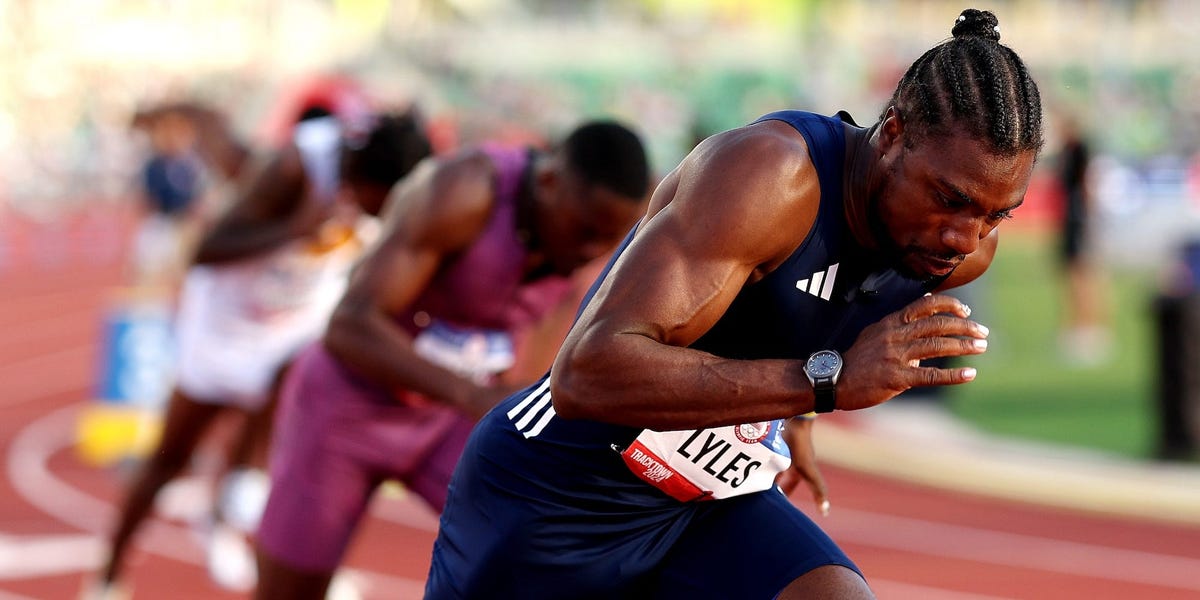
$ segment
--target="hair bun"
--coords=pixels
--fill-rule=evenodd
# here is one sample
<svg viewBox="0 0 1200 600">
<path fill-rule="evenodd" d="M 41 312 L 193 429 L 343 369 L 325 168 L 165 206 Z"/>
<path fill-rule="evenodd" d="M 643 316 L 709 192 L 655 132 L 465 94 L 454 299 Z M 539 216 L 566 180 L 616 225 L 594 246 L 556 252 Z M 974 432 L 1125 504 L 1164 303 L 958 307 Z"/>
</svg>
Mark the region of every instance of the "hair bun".
<svg viewBox="0 0 1200 600">
<path fill-rule="evenodd" d="M 953 37 L 957 38 L 969 36 L 980 36 L 998 42 L 1001 36 L 998 19 L 992 12 L 973 9 L 965 9 L 956 20 L 952 30 Z"/>
</svg>

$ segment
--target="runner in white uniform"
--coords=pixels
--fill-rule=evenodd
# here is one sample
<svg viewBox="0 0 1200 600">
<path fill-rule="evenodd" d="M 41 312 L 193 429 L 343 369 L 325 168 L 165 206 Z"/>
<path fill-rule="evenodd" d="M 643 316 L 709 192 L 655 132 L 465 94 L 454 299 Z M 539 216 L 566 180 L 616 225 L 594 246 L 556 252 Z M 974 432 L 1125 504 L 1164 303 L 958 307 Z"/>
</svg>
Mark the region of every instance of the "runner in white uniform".
<svg viewBox="0 0 1200 600">
<path fill-rule="evenodd" d="M 187 465 L 202 436 L 220 413 L 231 409 L 247 420 L 263 415 L 281 371 L 295 351 L 318 335 L 345 286 L 346 277 L 369 233 L 361 224 L 363 215 L 377 214 L 393 184 L 431 151 L 429 143 L 412 115 L 353 118 L 352 125 L 370 124 L 357 135 L 358 127 L 344 128 L 347 119 L 311 112 L 295 129 L 292 142 L 278 152 L 203 239 L 183 284 L 178 321 L 179 354 L 178 383 L 167 408 L 159 447 L 151 453 L 133 481 L 114 534 L 98 588 L 111 589 L 119 577 L 123 555 L 134 532 L 150 510 L 157 492 Z M 254 584 L 252 558 L 246 569 L 217 583 L 245 589 Z M 231 516 L 243 528 L 254 528 L 258 510 Z"/>
<path fill-rule="evenodd" d="M 333 216 L 316 231 L 317 237 L 296 238 L 262 254 L 230 263 L 193 265 L 185 278 L 178 316 L 179 351 L 178 388 L 191 399 L 204 404 L 234 405 L 253 411 L 263 407 L 278 371 L 298 348 L 317 337 L 345 287 L 347 273 L 363 247 L 375 218 L 369 215 L 352 222 L 345 212 Z M 333 116 L 303 121 L 296 126 L 294 140 L 315 202 L 331 206 L 336 203 L 341 127 Z"/>
</svg>

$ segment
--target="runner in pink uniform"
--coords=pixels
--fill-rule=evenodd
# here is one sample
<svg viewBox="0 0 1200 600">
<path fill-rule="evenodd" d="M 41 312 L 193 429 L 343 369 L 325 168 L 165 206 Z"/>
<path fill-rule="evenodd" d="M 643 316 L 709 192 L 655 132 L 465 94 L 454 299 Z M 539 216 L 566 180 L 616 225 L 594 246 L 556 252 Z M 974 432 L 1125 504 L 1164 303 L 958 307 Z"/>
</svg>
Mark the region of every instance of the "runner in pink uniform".
<svg viewBox="0 0 1200 600">
<path fill-rule="evenodd" d="M 501 399 L 541 373 L 536 367 L 524 378 L 514 376 L 519 357 L 559 342 L 566 326 L 556 328 L 545 317 L 557 307 L 569 320 L 581 294 L 572 295 L 571 273 L 609 252 L 643 213 L 649 186 L 649 169 L 639 137 L 621 125 L 605 121 L 583 124 L 552 152 L 485 144 L 445 159 L 426 162 L 396 188 L 389 199 L 383 239 L 357 269 L 323 339 L 302 352 L 285 379 L 271 451 L 272 491 L 259 533 L 259 598 L 322 598 L 374 490 L 387 479 L 397 479 L 439 511 L 444 504 L 451 473 L 475 420 Z M 537 335 L 539 328 L 557 335 Z"/>
<path fill-rule="evenodd" d="M 370 228 L 363 223 L 372 221 L 394 185 L 431 151 L 414 113 L 363 115 L 368 127 L 359 132 L 348 119 L 314 111 L 293 129 L 293 139 L 251 172 L 234 200 L 201 239 L 183 281 L 176 323 L 179 355 L 175 385 L 167 405 L 157 446 L 149 453 L 128 487 L 96 582 L 89 582 L 85 594 L 95 598 L 121 597 L 124 559 L 143 521 L 152 514 L 158 492 L 187 468 L 204 438 L 223 415 L 234 415 L 242 424 L 252 423 L 268 409 L 278 375 L 297 351 L 319 337 L 345 286 L 351 267 L 367 245 Z M 232 550 L 241 533 L 227 531 L 235 519 L 220 509 L 210 537 L 210 570 L 216 582 L 224 587 L 247 590 L 255 584 L 248 544 L 240 544 L 243 553 Z M 225 568 L 234 554 L 246 555 L 237 567 Z"/>
</svg>

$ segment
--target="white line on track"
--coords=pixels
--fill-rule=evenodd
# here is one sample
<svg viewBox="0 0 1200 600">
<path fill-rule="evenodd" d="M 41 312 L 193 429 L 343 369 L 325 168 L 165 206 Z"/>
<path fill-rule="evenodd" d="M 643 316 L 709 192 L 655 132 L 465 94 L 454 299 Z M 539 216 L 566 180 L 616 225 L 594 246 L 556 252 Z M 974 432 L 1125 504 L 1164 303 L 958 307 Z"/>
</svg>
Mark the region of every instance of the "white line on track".
<svg viewBox="0 0 1200 600">
<path fill-rule="evenodd" d="M 37 599 L 27 596 L 20 595 L 7 592 L 0 590 L 0 600 L 37 600 Z"/>
<path fill-rule="evenodd" d="M 941 523 L 843 508 L 839 510 L 837 525 L 827 530 L 835 540 L 937 556 L 1122 582 L 1131 582 L 1200 592 L 1200 559 L 1111 547 Z"/>
<path fill-rule="evenodd" d="M 77 404 L 62 408 L 43 416 L 24 427 L 13 439 L 6 461 L 7 475 L 14 488 L 21 497 L 38 509 L 64 523 L 96 535 L 106 535 L 113 522 L 116 513 L 111 505 L 79 490 L 55 477 L 46 463 L 59 450 L 74 444 L 72 437 L 77 413 L 83 405 Z M 179 539 L 190 535 L 187 528 L 172 525 L 156 519 L 149 519 L 138 534 L 137 546 L 142 549 L 185 562 L 203 565 L 203 555 L 194 543 L 180 544 Z M 94 554 L 85 558 L 89 565 L 98 565 L 102 555 Z M 72 566 L 79 558 L 70 556 Z"/>
<path fill-rule="evenodd" d="M 894 599 L 947 600 L 1015 600 L 1010 598 L 953 591 L 925 586 L 880 579 L 868 575 L 868 580 L 871 588 L 879 598 Z"/>
<path fill-rule="evenodd" d="M 86 534 L 60 534 L 54 535 L 20 536 L 0 536 L 0 580 L 7 580 L 40 577 L 87 570 L 96 566 L 92 557 L 99 556 L 101 551 L 101 541 L 97 536 Z"/>
<path fill-rule="evenodd" d="M 57 452 L 72 445 L 75 420 L 83 404 L 76 404 L 56 410 L 26 425 L 14 438 L 7 457 L 7 476 L 19 495 L 33 506 L 64 523 L 88 531 L 91 535 L 59 536 L 21 536 L 22 543 L 48 544 L 38 548 L 48 549 L 52 543 L 59 543 L 59 552 L 40 552 L 35 555 L 22 554 L 19 567 L 6 562 L 3 545 L 4 539 L 0 537 L 0 580 L 30 577 L 32 570 L 44 575 L 92 570 L 98 567 L 106 549 L 105 536 L 115 517 L 115 511 L 109 503 L 82 492 L 56 477 L 48 468 L 48 461 Z M 136 540 L 138 549 L 202 567 L 205 561 L 192 530 L 150 518 L 143 526 Z M 387 596 L 421 598 L 425 581 L 358 569 L 348 569 L 352 584 L 366 588 L 388 590 Z M 18 595 L 7 599 L 0 590 L 0 600 L 26 600 Z M 190 543 L 179 543 L 186 538 Z"/>
<path fill-rule="evenodd" d="M 968 527 L 843 508 L 827 529 L 835 539 L 850 543 L 1086 577 L 1200 591 L 1200 560 L 1196 559 Z M 7 475 L 20 496 L 39 509 L 62 522 L 97 535 L 104 535 L 115 513 L 110 504 L 89 495 L 58 479 L 47 466 L 51 455 L 73 444 L 72 433 L 80 404 L 58 409 L 26 425 L 13 439 L 7 459 Z M 195 543 L 179 544 L 179 540 L 193 536 L 187 528 L 151 519 L 138 539 L 138 546 L 144 550 L 193 564 L 203 564 L 203 555 Z M 872 584 L 914 592 L 919 597 L 940 600 L 996 600 L 992 598 L 878 579 Z M 372 584 L 416 589 L 420 582 L 385 574 L 354 570 L 354 574 Z M 100 557 L 92 553 L 87 564 L 95 565 Z"/>
</svg>

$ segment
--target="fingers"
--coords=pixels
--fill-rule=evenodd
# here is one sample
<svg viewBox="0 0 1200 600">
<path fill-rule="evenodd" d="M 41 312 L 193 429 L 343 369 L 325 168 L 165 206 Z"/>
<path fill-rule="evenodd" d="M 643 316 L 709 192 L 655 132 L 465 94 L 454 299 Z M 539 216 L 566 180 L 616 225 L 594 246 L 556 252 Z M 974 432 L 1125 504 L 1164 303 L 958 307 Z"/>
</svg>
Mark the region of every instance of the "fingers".
<svg viewBox="0 0 1200 600">
<path fill-rule="evenodd" d="M 912 343 L 906 356 L 910 361 L 930 358 L 974 355 L 984 353 L 989 345 L 987 339 L 946 337 L 930 337 L 916 340 Z"/>
<path fill-rule="evenodd" d="M 828 498 L 827 487 L 819 470 L 815 464 L 794 464 L 792 467 L 781 473 L 776 482 L 785 495 L 790 497 L 793 492 L 799 487 L 802 482 L 808 487 L 812 496 L 814 503 L 823 516 L 828 515 L 830 504 Z"/>
<path fill-rule="evenodd" d="M 819 470 L 814 466 L 814 468 L 805 472 L 805 482 L 810 489 L 815 504 L 824 516 L 828 515 L 830 506 L 826 484 Z"/>
<path fill-rule="evenodd" d="M 957 336 L 964 336 L 982 339 L 986 338 L 990 332 L 988 328 L 980 323 L 963 318 L 942 314 L 921 318 L 911 322 L 904 326 L 916 337 Z"/>
<path fill-rule="evenodd" d="M 971 313 L 969 306 L 952 296 L 941 294 L 923 296 L 913 302 L 897 313 L 902 323 L 906 324 L 941 313 L 949 313 L 965 319 L 969 317 Z"/>
<path fill-rule="evenodd" d="M 948 369 L 928 367 L 921 367 L 911 370 L 909 385 L 913 387 L 935 386 L 963 384 L 974 380 L 976 376 L 976 369 L 969 367 Z"/>
</svg>

